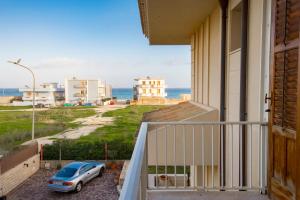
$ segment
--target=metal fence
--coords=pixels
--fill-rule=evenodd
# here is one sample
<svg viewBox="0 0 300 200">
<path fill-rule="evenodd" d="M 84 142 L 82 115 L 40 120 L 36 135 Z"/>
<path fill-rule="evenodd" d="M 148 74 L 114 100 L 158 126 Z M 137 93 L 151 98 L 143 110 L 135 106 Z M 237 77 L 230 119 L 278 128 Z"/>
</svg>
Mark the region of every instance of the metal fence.
<svg viewBox="0 0 300 200">
<path fill-rule="evenodd" d="M 38 154 L 38 144 L 39 143 L 35 142 L 34 143 L 26 145 L 22 145 L 17 148 L 19 149 L 14 150 L 0 158 L 0 175 L 11 169 L 28 159 L 37 154 Z"/>
<path fill-rule="evenodd" d="M 120 196 L 120 199 L 146 199 L 146 194 L 147 190 L 192 190 L 213 191 L 228 190 L 232 191 L 249 190 L 264 191 L 266 188 L 266 178 L 267 128 L 266 123 L 262 122 L 150 122 L 142 124 Z M 245 148 L 242 148 L 241 138 L 242 134 L 246 139 L 244 144 Z M 226 144 L 226 148 L 221 148 L 221 143 Z M 242 161 L 246 163 L 245 168 L 242 168 Z M 245 154 L 241 153 L 241 149 L 244 149 Z M 225 158 L 225 167 L 222 165 Z M 226 137 L 222 138 L 223 133 Z M 220 141 L 225 138 L 225 141 Z"/>
</svg>

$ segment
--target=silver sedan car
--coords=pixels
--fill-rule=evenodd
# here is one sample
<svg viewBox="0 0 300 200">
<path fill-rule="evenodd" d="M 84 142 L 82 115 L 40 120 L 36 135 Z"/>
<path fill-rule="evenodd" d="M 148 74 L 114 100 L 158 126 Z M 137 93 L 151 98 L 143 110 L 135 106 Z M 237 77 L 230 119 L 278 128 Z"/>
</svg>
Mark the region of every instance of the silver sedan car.
<svg viewBox="0 0 300 200">
<path fill-rule="evenodd" d="M 67 192 L 71 191 L 80 192 L 84 184 L 96 177 L 99 176 L 101 177 L 104 172 L 105 168 L 105 164 L 104 163 L 96 162 L 92 161 L 94 162 L 73 162 L 65 166 L 60 170 L 53 176 L 51 178 L 48 182 L 48 188 L 51 190 L 61 192 Z"/>
</svg>

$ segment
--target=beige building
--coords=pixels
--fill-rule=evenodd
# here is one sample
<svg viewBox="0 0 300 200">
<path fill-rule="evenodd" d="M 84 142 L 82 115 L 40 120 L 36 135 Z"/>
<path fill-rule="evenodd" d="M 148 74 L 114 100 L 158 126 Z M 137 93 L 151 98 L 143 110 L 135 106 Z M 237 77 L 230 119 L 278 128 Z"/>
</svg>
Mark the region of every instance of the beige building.
<svg viewBox="0 0 300 200">
<path fill-rule="evenodd" d="M 133 164 L 128 167 L 128 175 L 125 180 L 120 199 L 125 199 L 133 194 L 142 199 L 196 199 L 198 194 L 192 192 L 178 193 L 169 190 L 186 189 L 210 191 L 226 190 L 235 191 L 243 190 L 268 192 L 270 199 L 300 199 L 300 160 L 295 158 L 300 152 L 300 83 L 299 50 L 300 0 L 205 0 L 201 1 L 187 0 L 138 0 L 143 32 L 149 40 L 150 45 L 191 45 L 191 78 L 192 98 L 190 105 L 186 103 L 151 114 L 142 125 L 138 137 L 135 151 L 131 160 Z M 140 165 L 141 177 L 136 195 L 128 184 L 134 185 L 132 176 L 137 170 Z M 235 193 L 237 199 L 269 199 L 247 191 L 245 194 Z M 180 184 L 176 184 L 176 177 L 180 174 L 188 178 Z M 144 171 L 149 166 L 154 167 L 154 175 Z M 183 168 L 180 173 L 176 171 L 177 167 Z M 146 164 L 139 158 L 147 159 Z M 185 171 L 187 166 L 191 173 Z M 199 112 L 194 114 L 198 106 Z M 141 158 L 139 152 L 144 152 Z M 227 198 L 225 193 L 223 199 Z"/>
<path fill-rule="evenodd" d="M 145 97 L 147 98 L 149 97 L 160 98 L 164 98 L 168 95 L 167 94 L 165 90 L 166 86 L 165 81 L 164 79 L 154 78 L 147 76 L 149 77 L 143 78 L 139 78 L 135 79 L 135 83 L 133 88 L 134 94 L 133 100 L 138 100 Z"/>
</svg>

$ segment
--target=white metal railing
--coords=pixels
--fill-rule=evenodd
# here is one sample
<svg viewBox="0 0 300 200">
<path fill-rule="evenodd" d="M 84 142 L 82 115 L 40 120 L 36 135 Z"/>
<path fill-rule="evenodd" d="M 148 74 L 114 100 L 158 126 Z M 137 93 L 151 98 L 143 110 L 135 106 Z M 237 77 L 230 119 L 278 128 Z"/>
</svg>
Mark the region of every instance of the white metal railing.
<svg viewBox="0 0 300 200">
<path fill-rule="evenodd" d="M 246 190 L 253 190 L 265 192 L 267 180 L 266 167 L 267 141 L 267 123 L 263 122 L 148 122 L 144 122 L 141 126 L 134 150 L 119 199 L 123 200 L 132 199 L 146 199 L 146 194 L 147 190 L 195 190 L 210 191 L 229 190 L 233 191 Z M 241 148 L 242 134 L 245 139 L 245 148 Z M 246 163 L 244 168 L 241 167 L 243 162 Z M 225 158 L 223 155 L 223 150 L 225 150 Z M 219 144 L 225 144 L 224 148 Z M 222 143 L 220 139 L 225 139 Z"/>
</svg>

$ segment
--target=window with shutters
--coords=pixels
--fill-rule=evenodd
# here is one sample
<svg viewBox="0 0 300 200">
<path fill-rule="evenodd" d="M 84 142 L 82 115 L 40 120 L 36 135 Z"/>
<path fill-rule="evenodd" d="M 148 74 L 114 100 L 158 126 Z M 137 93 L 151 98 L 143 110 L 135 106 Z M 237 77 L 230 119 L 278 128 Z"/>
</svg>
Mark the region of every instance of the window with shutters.
<svg viewBox="0 0 300 200">
<path fill-rule="evenodd" d="M 275 47 L 277 47 L 274 57 L 274 96 L 273 100 L 274 104 L 273 124 L 284 128 L 292 130 L 296 130 L 296 119 L 297 109 L 296 102 L 297 98 L 298 72 L 298 59 L 299 53 L 298 46 L 295 45 L 295 48 L 288 48 L 285 46 L 291 45 L 298 40 L 299 34 L 300 4 L 300 0 L 277 0 L 276 6 L 275 25 Z"/>
</svg>

